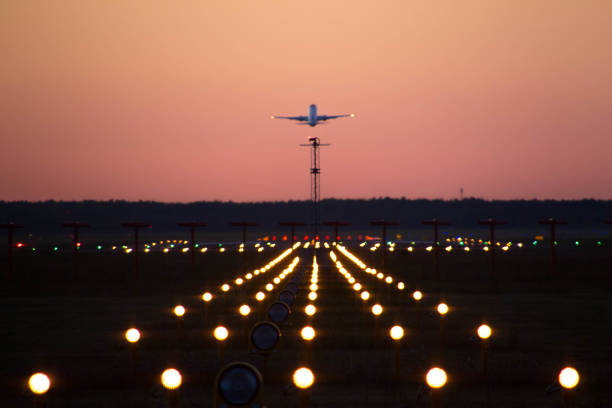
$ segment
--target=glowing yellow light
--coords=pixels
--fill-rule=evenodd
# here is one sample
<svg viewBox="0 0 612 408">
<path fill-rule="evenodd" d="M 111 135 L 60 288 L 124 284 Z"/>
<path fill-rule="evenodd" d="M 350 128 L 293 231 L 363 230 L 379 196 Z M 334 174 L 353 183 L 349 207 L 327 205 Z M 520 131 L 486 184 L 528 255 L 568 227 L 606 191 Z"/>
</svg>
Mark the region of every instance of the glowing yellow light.
<svg viewBox="0 0 612 408">
<path fill-rule="evenodd" d="M 400 290 L 404 290 L 405 286 L 406 285 L 402 282 L 398 282 L 397 285 L 397 289 Z"/>
<path fill-rule="evenodd" d="M 309 388 L 314 382 L 314 375 L 310 369 L 305 367 L 301 367 L 296 370 L 293 375 L 293 381 L 295 385 L 299 388 L 304 389 Z"/>
<path fill-rule="evenodd" d="M 355 283 L 352 287 L 354 291 L 360 291 L 362 287 L 363 286 L 359 283 Z"/>
<path fill-rule="evenodd" d="M 355 115 L 356 114 L 352 113 L 351 112 L 350 117 L 355 117 Z"/>
<path fill-rule="evenodd" d="M 349 277 L 348 280 L 349 284 L 353 284 L 357 281 L 352 277 Z"/>
<path fill-rule="evenodd" d="M 50 386 L 50 380 L 46 374 L 42 373 L 36 373 L 29 377 L 28 385 L 31 391 L 36 394 L 44 394 L 49 390 Z"/>
<path fill-rule="evenodd" d="M 426 381 L 428 385 L 432 388 L 440 388 L 444 386 L 447 380 L 447 376 L 444 370 L 438 367 L 434 367 L 428 371 L 426 377 Z"/>
<path fill-rule="evenodd" d="M 384 278 L 384 274 L 381 272 L 380 272 L 376 274 L 376 277 L 381 280 Z"/>
<path fill-rule="evenodd" d="M 186 311 L 184 307 L 181 305 L 177 305 L 174 309 L 173 311 L 176 316 L 180 317 L 184 315 Z"/>
<path fill-rule="evenodd" d="M 413 247 L 411 246 L 410 245 L 407 249 L 407 251 L 412 252 L 413 252 Z"/>
<path fill-rule="evenodd" d="M 489 247 L 488 246 L 484 246 L 483 249 L 485 252 L 488 251 L 489 251 Z"/>
<path fill-rule="evenodd" d="M 279 284 L 280 282 L 280 278 L 276 277 L 273 279 L 274 284 Z"/>
<path fill-rule="evenodd" d="M 177 388 L 181 386 L 182 378 L 180 372 L 173 368 L 171 368 L 164 371 L 161 376 L 162 385 L 166 388 L 172 390 Z"/>
<path fill-rule="evenodd" d="M 310 285 L 309 288 L 312 291 L 317 291 L 318 289 L 318 285 L 314 283 Z"/>
<path fill-rule="evenodd" d="M 205 292 L 202 296 L 202 300 L 206 302 L 210 302 L 211 301 L 213 297 L 211 293 L 207 292 Z"/>
<path fill-rule="evenodd" d="M 561 386 L 567 389 L 571 389 L 577 386 L 580 378 L 577 370 L 572 367 L 565 367 L 559 374 L 558 379 Z"/>
<path fill-rule="evenodd" d="M 224 292 L 228 292 L 230 289 L 230 285 L 228 284 L 224 284 L 221 286 L 221 290 Z"/>
<path fill-rule="evenodd" d="M 242 278 L 237 278 L 235 281 L 236 285 L 242 285 L 244 281 L 243 280 Z"/>
<path fill-rule="evenodd" d="M 390 337 L 394 340 L 400 340 L 404 335 L 404 330 L 401 326 L 397 325 L 396 325 L 392 327 L 389 332 Z"/>
<path fill-rule="evenodd" d="M 313 316 L 316 312 L 316 308 L 314 305 L 310 304 L 305 307 L 305 313 L 309 316 Z"/>
<path fill-rule="evenodd" d="M 485 324 L 482 325 L 477 328 L 477 333 L 480 338 L 484 340 L 484 339 L 488 339 L 491 335 L 492 334 L 492 330 L 491 327 Z"/>
<path fill-rule="evenodd" d="M 257 292 L 255 296 L 256 300 L 261 302 L 262 301 L 265 299 L 265 293 L 260 291 L 258 292 Z"/>
<path fill-rule="evenodd" d="M 444 249 L 448 252 L 452 251 L 453 247 L 452 249 L 452 246 L 448 245 L 450 246 L 448 246 Z"/>
<path fill-rule="evenodd" d="M 266 283 L 265 289 L 268 291 L 272 291 L 274 289 L 274 285 L 270 283 L 268 283 L 267 285 Z"/>
<path fill-rule="evenodd" d="M 437 310 L 440 315 L 444 315 L 449 312 L 447 311 L 449 310 L 448 305 L 444 304 L 446 303 L 441 303 L 437 306 Z"/>
<path fill-rule="evenodd" d="M 245 304 L 241 305 L 239 309 L 239 313 L 243 316 L 247 316 L 250 314 L 251 310 L 250 306 L 248 305 Z"/>
<path fill-rule="evenodd" d="M 129 328 L 125 333 L 125 337 L 127 341 L 131 343 L 135 343 L 139 341 L 140 337 L 141 336 L 139 331 L 135 328 Z"/>
<path fill-rule="evenodd" d="M 363 301 L 367 301 L 370 297 L 370 295 L 368 291 L 365 291 L 361 292 L 360 296 Z"/>
<path fill-rule="evenodd" d="M 313 301 L 317 299 L 317 293 L 315 292 L 310 292 L 308 295 L 308 299 L 311 301 Z"/>
<path fill-rule="evenodd" d="M 385 279 L 385 281 L 387 284 L 391 284 L 393 282 L 393 278 L 391 276 L 387 276 Z"/>
<path fill-rule="evenodd" d="M 214 338 L 219 341 L 223 341 L 228 338 L 229 334 L 228 329 L 223 326 L 218 326 L 214 329 L 213 334 Z"/>
<path fill-rule="evenodd" d="M 469 252 L 470 250 L 470 248 L 466 246 L 465 248 L 464 246 L 464 251 Z"/>
<path fill-rule="evenodd" d="M 413 292 L 412 296 L 414 300 L 419 301 L 422 299 L 423 295 L 421 291 L 417 290 Z"/>
<path fill-rule="evenodd" d="M 314 329 L 310 326 L 306 326 L 301 330 L 300 334 L 303 339 L 309 341 L 313 339 L 315 337 L 316 333 Z"/>
<path fill-rule="evenodd" d="M 509 247 L 507 246 L 503 246 L 502 249 L 504 251 L 508 251 Z"/>
<path fill-rule="evenodd" d="M 374 316 L 379 316 L 383 311 L 383 307 L 379 304 L 374 304 L 371 309 L 372 314 L 376 315 Z"/>
<path fill-rule="evenodd" d="M 427 248 L 426 246 L 426 250 L 429 252 L 431 252 L 433 248 L 432 246 L 428 246 Z"/>
</svg>

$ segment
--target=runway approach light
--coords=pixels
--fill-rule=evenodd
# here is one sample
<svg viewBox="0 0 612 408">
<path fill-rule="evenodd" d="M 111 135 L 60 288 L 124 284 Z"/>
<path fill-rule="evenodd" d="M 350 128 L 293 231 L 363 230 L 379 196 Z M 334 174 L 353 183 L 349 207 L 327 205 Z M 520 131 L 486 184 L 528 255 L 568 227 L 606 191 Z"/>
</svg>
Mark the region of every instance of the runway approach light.
<svg viewBox="0 0 612 408">
<path fill-rule="evenodd" d="M 294 372 L 293 377 L 293 381 L 295 385 L 299 388 L 304 389 L 309 388 L 314 382 L 314 375 L 310 369 L 306 367 L 300 367 Z"/>
<path fill-rule="evenodd" d="M 565 367 L 559 374 L 558 378 L 561 386 L 566 389 L 571 389 L 577 386 L 580 378 L 577 370 L 572 367 Z"/>
<path fill-rule="evenodd" d="M 211 293 L 207 292 L 205 292 L 202 296 L 202 300 L 206 302 L 210 302 L 211 301 L 213 297 Z"/>
<path fill-rule="evenodd" d="M 365 291 L 361 292 L 360 296 L 363 301 L 367 301 L 370 297 L 370 295 L 368 291 Z"/>
<path fill-rule="evenodd" d="M 228 284 L 224 284 L 221 286 L 221 290 L 224 292 L 228 292 L 230 290 L 230 286 Z"/>
<path fill-rule="evenodd" d="M 437 389 L 442 387 L 446 384 L 447 376 L 444 370 L 438 367 L 434 367 L 428 371 L 426 377 L 426 381 L 429 387 Z"/>
<path fill-rule="evenodd" d="M 182 305 L 177 305 L 174 309 L 173 311 L 176 316 L 178 317 L 182 317 L 185 313 L 186 310 L 185 309 Z"/>
<path fill-rule="evenodd" d="M 477 333 L 480 338 L 484 340 L 488 339 L 491 335 L 492 331 L 491 327 L 485 324 L 482 325 L 477 328 Z"/>
<path fill-rule="evenodd" d="M 161 376 L 162 385 L 167 389 L 173 390 L 179 388 L 182 381 L 182 377 L 179 371 L 173 368 L 171 368 L 164 371 Z"/>
<path fill-rule="evenodd" d="M 310 304 L 305 307 L 305 313 L 309 316 L 313 316 L 316 312 L 316 308 L 314 305 Z"/>
<path fill-rule="evenodd" d="M 376 304 L 372 306 L 371 311 L 373 315 L 378 316 L 383 313 L 383 308 L 380 304 Z"/>
<path fill-rule="evenodd" d="M 413 292 L 412 296 L 414 300 L 419 301 L 421 300 L 423 296 L 422 292 L 418 290 Z"/>
<path fill-rule="evenodd" d="M 130 328 L 125 332 L 125 336 L 126 340 L 130 343 L 134 343 L 138 342 L 141 336 L 139 331 L 135 328 Z"/>
<path fill-rule="evenodd" d="M 39 394 L 44 394 L 49 390 L 50 386 L 50 381 L 47 375 L 40 373 L 36 373 L 29 377 L 28 386 L 32 393 Z"/>
<path fill-rule="evenodd" d="M 310 292 L 308 296 L 308 299 L 311 301 L 313 301 L 317 299 L 317 293 L 315 292 Z"/>
<path fill-rule="evenodd" d="M 444 315 L 448 313 L 449 308 L 448 307 L 445 303 L 441 303 L 437 306 L 437 310 L 440 315 Z"/>
<path fill-rule="evenodd" d="M 390 329 L 389 334 L 392 339 L 396 341 L 400 340 L 403 338 L 404 334 L 404 330 L 401 326 L 397 325 L 395 325 Z"/>
<path fill-rule="evenodd" d="M 315 329 L 310 326 L 306 326 L 301 330 L 300 334 L 302 338 L 303 339 L 308 341 L 313 340 L 316 334 Z"/>
<path fill-rule="evenodd" d="M 249 315 L 251 311 L 251 309 L 249 305 L 244 304 L 240 306 L 239 311 L 240 314 L 245 317 Z"/>
<path fill-rule="evenodd" d="M 228 329 L 223 326 L 219 326 L 214 329 L 213 334 L 216 340 L 221 341 L 223 341 L 227 339 L 229 334 Z"/>
<path fill-rule="evenodd" d="M 260 302 L 264 300 L 265 298 L 265 293 L 260 291 L 258 292 L 257 292 L 255 296 L 256 300 Z"/>
</svg>

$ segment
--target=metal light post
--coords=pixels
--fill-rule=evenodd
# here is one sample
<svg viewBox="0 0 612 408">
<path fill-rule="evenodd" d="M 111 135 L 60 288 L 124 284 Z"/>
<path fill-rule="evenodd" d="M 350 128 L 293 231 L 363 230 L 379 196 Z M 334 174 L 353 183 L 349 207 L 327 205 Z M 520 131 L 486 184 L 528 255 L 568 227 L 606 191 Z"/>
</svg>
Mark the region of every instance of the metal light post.
<svg viewBox="0 0 612 408">
<path fill-rule="evenodd" d="M 140 222 L 129 222 L 127 223 L 122 223 L 122 226 L 128 228 L 134 228 L 134 247 L 133 252 L 134 250 L 135 270 L 135 278 L 139 280 L 139 256 L 138 258 L 139 250 L 139 228 L 147 228 L 151 227 L 151 224 Z"/>
<path fill-rule="evenodd" d="M 192 276 L 195 275 L 195 229 L 199 227 L 205 227 L 208 225 L 203 222 L 198 222 L 193 221 L 189 222 L 179 222 L 178 225 L 184 227 L 190 227 L 190 240 L 191 262 L 191 270 Z"/>
<path fill-rule="evenodd" d="M 431 220 L 422 221 L 424 225 L 433 225 L 434 231 L 434 242 L 433 246 L 434 250 L 434 274 L 439 284 L 440 282 L 440 276 L 438 263 L 439 251 L 439 240 L 438 231 L 440 225 L 450 225 L 450 222 L 445 221 L 441 221 L 435 218 Z"/>
<path fill-rule="evenodd" d="M 14 228 L 23 228 L 23 225 L 17 224 L 11 222 L 6 224 L 0 224 L 0 228 L 4 228 L 7 229 L 7 235 L 8 245 L 7 249 L 8 253 L 8 271 L 6 275 L 6 279 L 12 279 L 13 275 L 13 246 Z"/>
<path fill-rule="evenodd" d="M 496 246 L 495 241 L 495 225 L 503 225 L 507 223 L 505 221 L 497 220 L 490 218 L 488 219 L 479 221 L 479 225 L 488 225 L 490 232 L 490 246 L 489 250 L 490 254 L 490 278 L 495 278 L 495 250 Z"/>
<path fill-rule="evenodd" d="M 247 227 L 256 227 L 260 224 L 251 222 L 243 221 L 238 222 L 231 222 L 231 226 L 240 227 L 242 228 L 242 243 L 244 246 L 242 254 L 242 259 L 243 273 L 246 273 L 247 268 L 246 265 L 246 253 L 247 231 Z"/>
<path fill-rule="evenodd" d="M 91 226 L 85 223 L 75 222 L 69 223 L 63 223 L 61 227 L 66 227 L 73 228 L 73 277 L 75 280 L 79 278 L 78 269 L 78 253 L 80 244 L 79 241 L 79 237 L 78 233 L 80 228 L 86 228 Z"/>
<path fill-rule="evenodd" d="M 324 225 L 329 226 L 334 226 L 334 234 L 333 241 L 339 241 L 340 239 L 339 235 L 338 234 L 338 227 L 341 226 L 346 226 L 351 225 L 350 223 L 342 221 L 334 220 L 336 221 L 327 221 L 323 222 Z"/>
<path fill-rule="evenodd" d="M 279 222 L 279 225 L 284 226 L 289 226 L 291 231 L 291 236 L 290 238 L 291 246 L 293 246 L 295 239 L 295 227 L 298 226 L 304 226 L 305 224 L 301 222 L 293 221 L 286 221 L 284 222 Z"/>
<path fill-rule="evenodd" d="M 565 225 L 568 223 L 565 221 L 563 221 L 552 218 L 548 218 L 550 219 L 542 220 L 538 223 L 545 225 L 550 225 L 551 255 L 550 274 L 555 277 L 556 273 L 556 249 L 555 251 L 556 243 L 556 237 L 555 235 L 556 225 Z"/>
<path fill-rule="evenodd" d="M 385 268 L 385 262 L 387 247 L 386 243 L 387 241 L 387 226 L 396 226 L 400 224 L 396 221 L 377 220 L 369 222 L 371 225 L 382 226 L 382 241 L 383 239 L 382 247 L 383 251 L 382 252 L 382 264 L 381 268 L 384 272 Z"/>
</svg>

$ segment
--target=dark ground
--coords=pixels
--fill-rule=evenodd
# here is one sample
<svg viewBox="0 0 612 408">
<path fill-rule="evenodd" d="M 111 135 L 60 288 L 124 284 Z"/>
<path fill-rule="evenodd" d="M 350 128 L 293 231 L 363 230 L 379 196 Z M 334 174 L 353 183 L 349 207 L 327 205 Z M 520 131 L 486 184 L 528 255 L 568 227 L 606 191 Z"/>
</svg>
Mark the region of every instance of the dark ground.
<svg viewBox="0 0 612 408">
<path fill-rule="evenodd" d="M 442 394 L 442 407 L 561 407 L 561 394 L 546 395 L 545 390 L 565 365 L 573 365 L 581 372 L 581 381 L 575 393 L 575 407 L 609 407 L 612 369 L 610 341 L 612 308 L 610 300 L 612 253 L 608 247 L 587 246 L 559 248 L 557 276 L 548 275 L 548 251 L 544 248 L 516 248 L 498 255 L 497 280 L 488 279 L 488 256 L 481 251 L 441 253 L 439 262 L 444 284 L 438 285 L 432 275 L 432 254 L 421 250 L 411 254 L 399 249 L 387 258 L 387 271 L 408 285 L 404 293 L 393 289 L 391 299 L 386 298 L 386 284 L 363 272 L 336 251 L 345 268 L 386 307 L 379 322 L 364 314 L 355 294 L 330 261 L 327 249 L 319 249 L 319 298 L 314 302 L 319 310 L 313 321 L 318 335 L 313 344 L 311 366 L 317 378 L 309 399 L 315 407 L 430 407 L 427 393 L 415 404 L 417 393 L 428 368 L 435 364 L 445 367 L 450 379 Z M 81 252 L 81 278 L 73 282 L 71 254 L 21 253 L 15 259 L 15 280 L 2 282 L 0 304 L 4 323 L 1 327 L 0 407 L 33 406 L 26 384 L 28 376 L 37 370 L 49 373 L 53 386 L 47 397 L 47 407 L 165 407 L 165 393 L 159 386 L 159 374 L 172 365 L 183 373 L 180 407 L 212 407 L 212 384 L 219 365 L 211 330 L 217 320 L 227 325 L 233 333 L 224 353 L 224 362 L 245 358 L 261 367 L 264 377 L 263 401 L 270 407 L 297 407 L 297 393 L 289 387 L 292 372 L 306 356 L 298 333 L 306 320 L 303 312 L 312 262 L 311 250 L 298 250 L 301 261 L 293 274 L 304 272 L 305 276 L 289 325 L 283 329 L 282 345 L 265 363 L 246 352 L 246 339 L 241 337 L 237 306 L 246 301 L 256 307 L 253 295 L 293 260 L 294 253 L 266 274 L 252 280 L 210 306 L 208 326 L 204 325 L 204 304 L 198 296 L 206 290 L 218 292 L 219 284 L 233 280 L 241 270 L 241 260 L 236 252 L 198 254 L 196 276 L 190 276 L 188 254 L 141 254 L 141 279 L 133 280 L 131 255 Z M 480 371 L 480 345 L 474 335 L 476 327 L 485 320 L 495 329 L 489 348 L 490 401 L 487 406 Z M 407 329 L 400 353 L 400 379 L 394 377 L 393 346 L 386 336 L 388 328 L 397 321 Z M 130 374 L 130 353 L 122 335 L 132 325 L 141 329 L 143 337 L 135 353 L 134 374 Z M 439 320 L 433 308 L 443 298 L 450 306 L 445 347 L 440 345 Z M 258 254 L 249 251 L 248 265 L 259 268 L 283 250 L 277 247 Z M 371 266 L 378 266 L 380 255 L 355 246 L 349 248 Z M 180 335 L 171 309 L 180 302 L 188 308 Z M 415 287 L 425 292 L 420 311 L 420 328 L 410 294 Z M 280 293 L 278 288 L 266 301 Z"/>
</svg>

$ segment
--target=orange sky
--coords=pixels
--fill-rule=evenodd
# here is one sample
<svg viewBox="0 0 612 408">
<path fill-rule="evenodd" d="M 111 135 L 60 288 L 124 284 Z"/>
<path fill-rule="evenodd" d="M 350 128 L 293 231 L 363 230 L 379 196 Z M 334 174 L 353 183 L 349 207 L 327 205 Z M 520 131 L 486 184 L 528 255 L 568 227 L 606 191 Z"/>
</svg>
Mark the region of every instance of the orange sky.
<svg viewBox="0 0 612 408">
<path fill-rule="evenodd" d="M 466 195 L 488 198 L 612 198 L 612 4 L 609 0 L 503 1 L 409 1 L 303 1 L 233 0 L 53 1 L 21 0 L 0 2 L 0 200 L 107 199 L 186 201 L 221 199 L 238 201 L 304 199 L 309 198 L 308 149 L 297 146 L 311 135 L 333 144 L 322 152 L 322 196 L 344 198 L 383 196 L 415 198 L 454 198 L 462 186 Z M 357 113 L 355 119 L 338 119 L 315 129 L 269 118 L 271 114 L 306 115 L 308 104 L 316 102 L 322 114 Z"/>
</svg>

